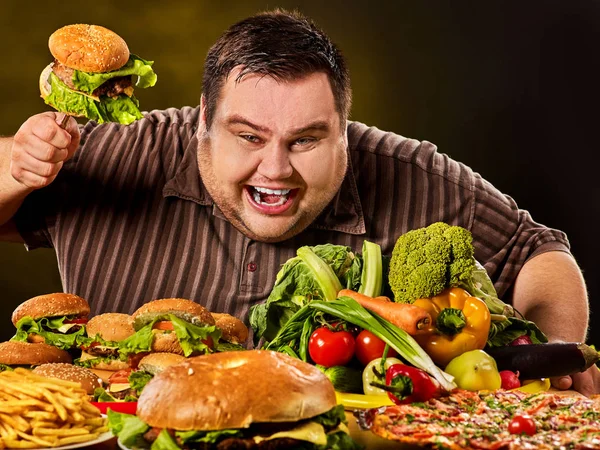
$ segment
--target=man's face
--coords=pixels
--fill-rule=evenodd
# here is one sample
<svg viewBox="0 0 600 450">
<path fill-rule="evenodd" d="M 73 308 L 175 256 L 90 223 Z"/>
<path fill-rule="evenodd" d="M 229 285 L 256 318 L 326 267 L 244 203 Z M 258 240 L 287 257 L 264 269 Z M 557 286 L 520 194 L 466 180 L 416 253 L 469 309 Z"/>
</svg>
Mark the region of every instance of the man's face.
<svg viewBox="0 0 600 450">
<path fill-rule="evenodd" d="M 249 74 L 236 84 L 237 69 L 231 73 L 220 94 L 210 131 L 206 131 L 203 110 L 199 136 L 198 159 L 200 174 L 207 189 L 217 205 L 230 222 L 248 237 L 259 241 L 274 242 L 290 238 L 305 229 L 331 201 L 341 185 L 347 166 L 347 137 L 335 107 L 333 94 L 326 73 L 315 73 L 298 80 L 286 82 L 276 80 L 268 76 Z"/>
</svg>

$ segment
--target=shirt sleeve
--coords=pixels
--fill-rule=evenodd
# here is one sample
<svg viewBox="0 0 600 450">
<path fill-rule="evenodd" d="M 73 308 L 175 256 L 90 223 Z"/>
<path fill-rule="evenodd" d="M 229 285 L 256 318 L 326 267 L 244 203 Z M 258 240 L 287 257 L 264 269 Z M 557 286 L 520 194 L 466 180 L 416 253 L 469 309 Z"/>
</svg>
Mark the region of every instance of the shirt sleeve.
<svg viewBox="0 0 600 450">
<path fill-rule="evenodd" d="M 473 235 L 476 259 L 482 263 L 493 281 L 500 299 L 505 296 L 514 283 L 519 272 L 525 263 L 535 256 L 550 251 L 561 251 L 570 253 L 570 247 L 566 234 L 561 231 L 547 227 L 534 221 L 528 211 L 518 208 L 517 204 L 510 196 L 503 194 L 478 174 L 474 174 L 474 194 L 473 219 L 471 231 Z"/>
</svg>

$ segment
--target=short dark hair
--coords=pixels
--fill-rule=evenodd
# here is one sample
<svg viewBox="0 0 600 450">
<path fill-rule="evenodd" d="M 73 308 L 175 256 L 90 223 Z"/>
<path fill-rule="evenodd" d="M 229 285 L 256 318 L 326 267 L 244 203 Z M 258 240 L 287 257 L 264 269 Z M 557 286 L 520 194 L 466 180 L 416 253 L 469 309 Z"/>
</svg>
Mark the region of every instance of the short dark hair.
<svg viewBox="0 0 600 450">
<path fill-rule="evenodd" d="M 206 57 L 203 78 L 203 92 L 206 110 L 206 126 L 210 129 L 220 91 L 231 71 L 238 66 L 243 67 L 235 81 L 240 81 L 243 76 L 250 73 L 266 75 L 288 82 L 316 72 L 325 72 L 330 82 L 337 111 L 342 119 L 342 127 L 349 114 L 352 96 L 348 70 L 344 59 L 340 51 L 331 41 L 327 35 L 310 20 L 296 11 L 291 12 L 281 9 L 261 13 L 238 22 L 225 31 L 210 49 Z"/>
</svg>

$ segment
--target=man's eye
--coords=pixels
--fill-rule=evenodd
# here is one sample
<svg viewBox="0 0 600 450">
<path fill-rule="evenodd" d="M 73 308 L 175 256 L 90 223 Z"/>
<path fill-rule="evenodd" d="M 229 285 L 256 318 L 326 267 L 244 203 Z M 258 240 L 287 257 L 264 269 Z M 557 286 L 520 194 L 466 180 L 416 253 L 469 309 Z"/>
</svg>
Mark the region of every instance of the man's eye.
<svg viewBox="0 0 600 450">
<path fill-rule="evenodd" d="M 246 135 L 240 135 L 241 138 L 251 143 L 260 143 L 260 139 L 256 136 L 252 135 L 248 135 L 244 134 Z"/>
<path fill-rule="evenodd" d="M 315 141 L 316 143 L 316 139 L 311 137 L 302 137 L 304 138 L 300 138 L 295 141 L 294 144 L 301 146 L 305 146 L 313 144 Z"/>
</svg>

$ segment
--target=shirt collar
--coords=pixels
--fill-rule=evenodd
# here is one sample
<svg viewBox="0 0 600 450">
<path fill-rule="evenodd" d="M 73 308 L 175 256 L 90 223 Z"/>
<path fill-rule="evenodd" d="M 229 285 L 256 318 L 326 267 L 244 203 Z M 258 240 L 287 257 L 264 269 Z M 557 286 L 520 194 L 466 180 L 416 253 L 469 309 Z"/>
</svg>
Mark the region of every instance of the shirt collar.
<svg viewBox="0 0 600 450">
<path fill-rule="evenodd" d="M 364 234 L 366 230 L 362 207 L 353 170 L 350 154 L 348 153 L 348 168 L 340 189 L 330 203 L 309 228 L 340 232 L 358 235 Z M 173 177 L 168 179 L 163 189 L 163 197 L 172 196 L 191 201 L 203 206 L 212 206 L 214 216 L 227 219 L 214 203 L 199 175 L 197 156 L 198 140 L 195 134 L 185 149 L 182 159 Z"/>
</svg>

